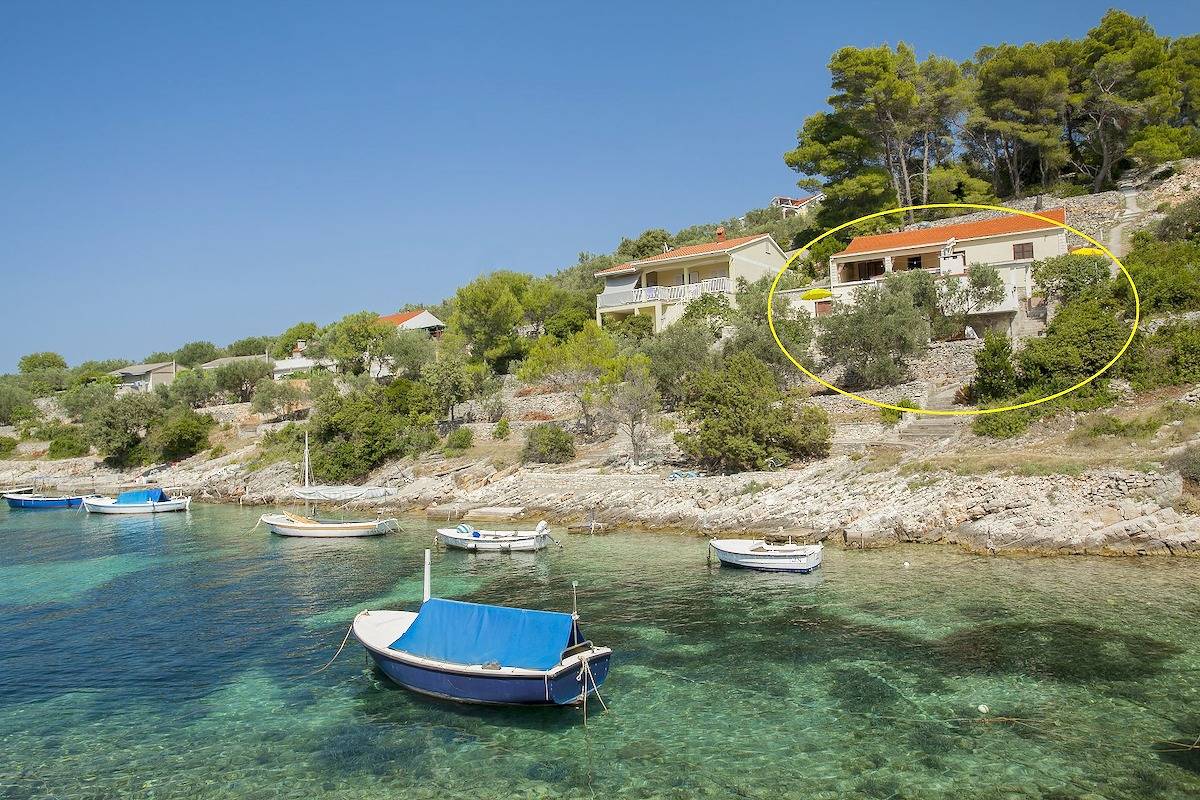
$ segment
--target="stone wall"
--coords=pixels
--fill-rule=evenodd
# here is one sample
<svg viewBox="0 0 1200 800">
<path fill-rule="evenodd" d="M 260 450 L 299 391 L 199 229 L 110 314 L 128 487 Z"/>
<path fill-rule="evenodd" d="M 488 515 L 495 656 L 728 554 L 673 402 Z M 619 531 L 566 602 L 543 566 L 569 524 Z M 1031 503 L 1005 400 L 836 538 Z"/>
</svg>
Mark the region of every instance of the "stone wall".
<svg viewBox="0 0 1200 800">
<path fill-rule="evenodd" d="M 927 381 L 913 381 L 899 385 L 870 390 L 856 391 L 855 393 L 872 400 L 891 404 L 904 397 L 922 405 L 927 395 L 928 385 Z M 866 409 L 874 414 L 877 410 L 859 401 L 841 394 L 830 393 L 810 396 L 809 401 L 832 415 L 841 414 L 852 414 Z"/>
<path fill-rule="evenodd" d="M 1044 210 L 1062 207 L 1066 210 L 1066 223 L 1103 243 L 1109 230 L 1126 208 L 1121 192 L 1111 191 L 1092 195 L 1064 198 L 1058 198 L 1048 195 L 1040 195 L 1040 207 Z M 928 228 L 1005 216 L 1005 212 L 979 211 L 955 217 L 917 223 L 905 228 L 909 230 Z M 1039 202 L 1039 196 L 1003 201 L 1004 206 L 1024 211 L 1035 212 Z M 1068 234 L 1068 247 L 1085 246 L 1089 243 L 1073 234 Z"/>
<path fill-rule="evenodd" d="M 931 342 L 924 356 L 913 365 L 912 372 L 917 379 L 934 384 L 965 384 L 971 380 L 975 371 L 975 354 L 984 346 L 981 339 L 941 342 Z"/>
</svg>

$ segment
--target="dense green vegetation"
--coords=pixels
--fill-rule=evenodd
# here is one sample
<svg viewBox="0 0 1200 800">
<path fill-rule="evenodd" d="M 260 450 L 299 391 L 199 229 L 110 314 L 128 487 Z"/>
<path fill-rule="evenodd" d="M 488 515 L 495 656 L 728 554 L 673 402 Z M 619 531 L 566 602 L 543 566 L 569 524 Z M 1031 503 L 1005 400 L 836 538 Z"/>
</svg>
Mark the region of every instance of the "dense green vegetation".
<svg viewBox="0 0 1200 800">
<path fill-rule="evenodd" d="M 1200 204 L 1181 205 L 1153 230 L 1139 232 L 1125 261 L 1140 288 L 1143 318 L 1169 315 L 1152 333 L 1141 327 L 1124 355 L 1106 375 L 1068 397 L 1030 408 L 978 417 L 972 426 L 977 433 L 1002 438 L 1021 434 L 1033 420 L 1064 407 L 1084 411 L 1110 404 L 1114 397 L 1108 385 L 1112 378 L 1125 378 L 1137 390 L 1200 382 L 1200 323 L 1170 318 L 1169 314 L 1200 310 L 1200 262 L 1194 255 L 1200 248 L 1200 227 L 1193 222 Z M 1059 305 L 1045 333 L 1014 354 L 1007 339 L 989 337 L 976 357 L 976 374 L 972 390 L 975 399 L 993 408 L 1034 400 L 1065 389 L 1097 372 L 1117 354 L 1129 335 L 1133 312 L 1124 277 L 1109 278 L 1106 264 L 1087 256 L 1062 256 L 1034 264 L 1034 273 Z"/>
<path fill-rule="evenodd" d="M 564 463 L 575 458 L 575 437 L 556 423 L 544 423 L 532 427 L 527 431 L 525 443 L 522 452 L 522 460 L 526 462 L 541 463 Z"/>
<path fill-rule="evenodd" d="M 676 440 L 684 451 L 703 466 L 720 471 L 764 469 L 789 463 L 798 458 L 828 455 L 833 432 L 825 412 L 808 404 L 797 410 L 787 403 L 769 367 L 748 353 L 732 355 L 721 367 L 704 369 L 689 380 L 685 407 L 694 431 L 676 433 Z"/>
<path fill-rule="evenodd" d="M 807 117 L 785 162 L 806 176 L 799 184 L 826 194 L 817 220 L 824 229 L 871 212 L 899 206 L 943 202 L 982 202 L 1032 191 L 1071 191 L 1070 182 L 1095 192 L 1111 187 L 1120 168 L 1150 165 L 1200 153 L 1200 35 L 1172 39 L 1158 36 L 1146 20 L 1111 9 L 1083 39 L 982 47 L 969 62 L 960 64 L 933 54 L 920 61 L 910 46 L 844 47 L 832 55 L 830 109 Z"/>
</svg>

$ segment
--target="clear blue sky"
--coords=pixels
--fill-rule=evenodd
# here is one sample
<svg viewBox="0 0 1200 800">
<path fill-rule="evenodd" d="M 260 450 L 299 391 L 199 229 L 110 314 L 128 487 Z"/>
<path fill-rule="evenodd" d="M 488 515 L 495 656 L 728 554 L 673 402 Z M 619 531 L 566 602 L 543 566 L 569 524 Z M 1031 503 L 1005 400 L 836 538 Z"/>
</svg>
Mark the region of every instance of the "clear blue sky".
<svg viewBox="0 0 1200 800">
<path fill-rule="evenodd" d="M 1102 2 L 767 3 L 466 5 L 378 3 L 69 3 L 9 1 L 0 8 L 0 266 L 0 371 L 12 370 L 20 353 L 50 348 L 69 358 L 140 357 L 199 338 L 222 344 L 249 334 L 275 334 L 299 319 L 327 322 L 364 308 L 390 313 L 406 302 L 437 301 L 480 272 L 502 267 L 542 274 L 574 262 L 578 251 L 611 252 L 621 236 L 658 226 L 672 229 L 731 216 L 797 189 L 781 158 L 804 116 L 822 107 L 829 90 L 825 62 L 837 47 L 907 40 L 919 50 L 962 59 L 984 44 L 1082 35 L 1110 4 Z M 1167 36 L 1200 32 L 1195 4 L 1162 1 L 1125 3 Z"/>
</svg>

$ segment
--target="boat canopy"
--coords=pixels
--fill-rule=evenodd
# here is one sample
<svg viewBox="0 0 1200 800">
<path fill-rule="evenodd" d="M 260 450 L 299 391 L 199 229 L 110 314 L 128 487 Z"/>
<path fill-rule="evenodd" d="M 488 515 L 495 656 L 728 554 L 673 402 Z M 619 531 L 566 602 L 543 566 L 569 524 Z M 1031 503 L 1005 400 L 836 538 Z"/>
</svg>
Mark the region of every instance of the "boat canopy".
<svg viewBox="0 0 1200 800">
<path fill-rule="evenodd" d="M 392 649 L 435 660 L 465 665 L 497 664 L 501 666 L 537 670 L 548 670 L 561 663 L 563 651 L 582 640 L 571 614 L 479 604 L 434 598 L 423 604 L 417 617 L 403 635 L 390 645 Z"/>
<path fill-rule="evenodd" d="M 135 504 L 153 502 L 164 502 L 171 499 L 161 488 L 156 487 L 152 488 L 126 491 L 119 494 L 116 501 L 117 504 Z"/>
</svg>

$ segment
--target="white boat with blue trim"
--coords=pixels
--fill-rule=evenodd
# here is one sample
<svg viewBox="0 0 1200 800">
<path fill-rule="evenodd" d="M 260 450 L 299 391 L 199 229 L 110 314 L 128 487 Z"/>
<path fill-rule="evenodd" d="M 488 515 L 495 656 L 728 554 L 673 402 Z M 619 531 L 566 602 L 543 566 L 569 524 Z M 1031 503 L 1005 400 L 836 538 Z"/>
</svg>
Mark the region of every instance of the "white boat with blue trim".
<svg viewBox="0 0 1200 800">
<path fill-rule="evenodd" d="M 821 565 L 822 544 L 809 545 L 792 543 L 774 544 L 764 540 L 714 539 L 709 541 L 710 551 L 716 553 L 721 565 L 764 571 L 810 573 Z"/>
<path fill-rule="evenodd" d="M 548 531 L 548 524 L 544 521 L 540 521 L 534 530 L 481 530 L 464 523 L 452 529 L 436 529 L 437 540 L 448 547 L 481 552 L 515 552 L 540 550 L 556 542 Z"/>
<path fill-rule="evenodd" d="M 391 610 L 364 610 L 355 617 L 351 630 L 382 672 L 395 683 L 418 693 L 468 703 L 510 705 L 567 705 L 585 702 L 607 678 L 612 651 L 582 638 L 577 615 L 432 598 L 429 594 L 429 551 L 426 551 L 425 599 L 418 612 Z"/>
<path fill-rule="evenodd" d="M 191 497 L 171 497 L 163 488 L 155 487 L 121 492 L 116 498 L 103 496 L 83 497 L 82 502 L 83 508 L 90 513 L 117 514 L 150 514 L 168 512 L 189 511 Z"/>
</svg>

